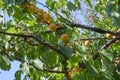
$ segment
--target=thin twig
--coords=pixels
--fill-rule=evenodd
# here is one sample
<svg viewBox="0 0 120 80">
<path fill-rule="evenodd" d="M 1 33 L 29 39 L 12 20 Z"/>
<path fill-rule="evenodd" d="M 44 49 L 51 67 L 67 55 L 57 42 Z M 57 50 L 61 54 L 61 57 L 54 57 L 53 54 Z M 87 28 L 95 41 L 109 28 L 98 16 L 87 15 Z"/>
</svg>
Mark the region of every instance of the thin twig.
<svg viewBox="0 0 120 80">
<path fill-rule="evenodd" d="M 95 40 L 104 39 L 108 39 L 106 38 L 96 37 L 94 38 L 82 38 L 79 40 Z M 77 39 L 76 41 L 78 41 Z"/>
<path fill-rule="evenodd" d="M 106 49 L 109 45 L 110 47 L 110 44 L 115 43 L 113 42 L 117 42 L 115 41 L 120 39 L 120 35 L 118 36 L 117 36 L 105 44 L 101 47 L 101 51 L 102 49 Z"/>
<path fill-rule="evenodd" d="M 25 37 L 33 38 L 33 35 L 31 34 L 19 34 L 6 32 L 2 30 L 0 30 L 0 33 L 3 34 L 12 36 Z"/>
</svg>

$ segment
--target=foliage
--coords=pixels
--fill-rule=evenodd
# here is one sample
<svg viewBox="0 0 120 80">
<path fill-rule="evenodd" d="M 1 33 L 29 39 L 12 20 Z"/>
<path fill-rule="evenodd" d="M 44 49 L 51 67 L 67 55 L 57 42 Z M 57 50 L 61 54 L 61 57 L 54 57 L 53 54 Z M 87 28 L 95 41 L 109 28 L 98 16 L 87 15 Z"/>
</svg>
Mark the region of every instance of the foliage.
<svg viewBox="0 0 120 80">
<path fill-rule="evenodd" d="M 119 70 L 120 60 L 120 31 L 116 31 L 120 26 L 120 1 L 116 0 L 88 0 L 46 0 L 44 5 L 41 0 L 0 0 L 0 8 L 4 14 L 9 16 L 9 19 L 0 24 L 0 68 L 3 70 L 10 70 L 12 61 L 16 60 L 20 62 L 20 68 L 15 74 L 15 80 L 21 80 L 21 75 L 24 74 L 24 80 L 30 79 L 31 80 L 97 80 L 95 79 L 102 80 L 116 80 L 120 79 L 119 74 L 120 74 Z M 71 13 L 75 12 L 78 17 L 81 15 L 77 15 L 77 12 L 82 15 L 85 21 L 83 26 L 80 21 L 76 23 L 73 14 Z M 1 15 L 0 17 L 4 17 L 6 20 L 6 17 Z"/>
</svg>

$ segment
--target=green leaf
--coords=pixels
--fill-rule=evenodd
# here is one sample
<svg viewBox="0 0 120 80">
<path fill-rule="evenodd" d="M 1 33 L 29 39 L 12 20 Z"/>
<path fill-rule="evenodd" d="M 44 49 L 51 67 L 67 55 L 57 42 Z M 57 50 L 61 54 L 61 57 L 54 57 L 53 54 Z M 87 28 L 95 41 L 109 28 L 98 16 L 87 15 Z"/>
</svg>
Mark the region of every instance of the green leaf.
<svg viewBox="0 0 120 80">
<path fill-rule="evenodd" d="M 0 0 L 0 8 L 2 6 L 3 2 L 4 1 Z"/>
<path fill-rule="evenodd" d="M 61 10 L 62 13 L 66 15 L 65 16 L 69 17 L 70 15 L 70 13 L 69 12 L 65 10 Z"/>
<path fill-rule="evenodd" d="M 99 73 L 98 72 L 98 71 L 93 64 L 89 61 L 87 61 L 86 66 L 88 71 L 90 75 L 94 76 Z M 95 75 L 92 75 L 93 74 Z"/>
<path fill-rule="evenodd" d="M 29 74 L 29 66 L 27 62 L 23 63 L 20 69 L 21 71 L 27 74 Z"/>
<path fill-rule="evenodd" d="M 10 27 L 7 31 L 7 32 L 16 33 L 16 31 L 14 27 Z"/>
<path fill-rule="evenodd" d="M 68 8 L 71 12 L 72 10 L 75 11 L 77 9 L 73 3 L 72 2 L 68 2 L 67 5 Z"/>
<path fill-rule="evenodd" d="M 71 66 L 77 66 L 80 59 L 78 55 L 72 55 L 69 61 Z"/>
<path fill-rule="evenodd" d="M 8 60 L 7 56 L 0 56 L 0 67 L 1 69 L 7 71 L 5 70 L 10 70 L 11 66 L 9 59 Z"/>
<path fill-rule="evenodd" d="M 112 53 L 106 50 L 104 50 L 100 52 L 102 53 L 100 55 L 109 62 L 112 62 L 113 54 L 110 54 Z"/>
<path fill-rule="evenodd" d="M 13 6 L 14 10 L 13 15 L 13 17 L 19 20 L 20 20 L 24 17 L 22 16 L 21 15 L 25 14 L 21 11 L 23 10 L 18 6 Z"/>
<path fill-rule="evenodd" d="M 15 80 L 21 80 L 21 76 L 22 72 L 19 70 L 15 72 Z"/>
<path fill-rule="evenodd" d="M 68 46 L 66 47 L 61 47 L 60 50 L 61 50 L 63 54 L 67 56 L 67 58 L 70 58 L 72 55 L 74 51 L 72 50 L 74 49 Z"/>
<path fill-rule="evenodd" d="M 114 69 L 112 68 L 114 67 L 110 65 L 113 65 L 112 61 L 113 55 L 110 51 L 106 50 L 102 50 L 104 51 L 101 51 L 100 56 L 101 56 L 102 70 L 101 70 L 107 79 L 108 78 L 112 78 L 113 73 L 112 75 L 112 73 Z"/>
<path fill-rule="evenodd" d="M 10 61 L 7 56 L 2 56 L 3 60 L 5 61 L 7 65 L 10 65 Z"/>
<path fill-rule="evenodd" d="M 87 51 L 87 47 L 85 45 L 79 46 L 80 45 L 75 45 L 75 49 L 81 54 L 82 53 L 86 53 Z"/>
<path fill-rule="evenodd" d="M 86 0 L 90 7 L 92 8 L 91 0 Z"/>
<path fill-rule="evenodd" d="M 74 0 L 74 3 L 77 9 L 79 10 L 81 7 L 80 8 L 81 5 L 79 1 L 80 0 Z"/>
<path fill-rule="evenodd" d="M 75 77 L 75 80 L 87 80 L 86 76 L 82 73 L 81 73 Z"/>
<path fill-rule="evenodd" d="M 34 62 L 34 64 L 37 68 L 42 70 L 43 68 L 43 63 L 40 61 L 42 60 L 36 59 L 32 62 Z"/>
<path fill-rule="evenodd" d="M 55 66 L 58 62 L 58 57 L 56 53 L 54 52 L 47 52 L 49 53 L 45 53 L 43 60 L 47 63 L 47 65 L 51 66 Z"/>
</svg>

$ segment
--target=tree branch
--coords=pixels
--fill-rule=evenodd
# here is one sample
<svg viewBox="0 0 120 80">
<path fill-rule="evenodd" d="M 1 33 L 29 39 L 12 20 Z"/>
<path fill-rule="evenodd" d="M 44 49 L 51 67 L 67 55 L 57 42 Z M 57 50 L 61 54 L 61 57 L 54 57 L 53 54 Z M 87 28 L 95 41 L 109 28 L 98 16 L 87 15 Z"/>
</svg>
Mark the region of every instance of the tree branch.
<svg viewBox="0 0 120 80">
<path fill-rule="evenodd" d="M 0 33 L 3 34 L 11 36 L 23 37 L 27 37 L 32 38 L 38 41 L 39 43 L 44 45 L 45 46 L 46 46 L 55 51 L 59 54 L 64 55 L 62 56 L 66 57 L 60 50 L 53 46 L 42 38 L 34 35 L 32 34 L 25 34 L 27 35 L 23 34 L 19 34 L 11 33 L 0 30 Z"/>
<path fill-rule="evenodd" d="M 72 25 L 70 26 L 74 27 L 87 29 L 95 32 L 104 34 L 105 33 L 109 33 L 115 35 L 119 35 L 120 33 L 115 32 L 107 30 L 104 30 L 99 28 L 93 27 L 88 27 L 90 26 L 80 24 L 72 23 Z"/>
<path fill-rule="evenodd" d="M 101 51 L 102 49 L 106 49 L 109 45 L 110 47 L 110 44 L 115 43 L 113 42 L 117 42 L 115 41 L 120 39 L 120 35 L 118 36 L 117 36 L 105 44 L 101 47 Z"/>
</svg>

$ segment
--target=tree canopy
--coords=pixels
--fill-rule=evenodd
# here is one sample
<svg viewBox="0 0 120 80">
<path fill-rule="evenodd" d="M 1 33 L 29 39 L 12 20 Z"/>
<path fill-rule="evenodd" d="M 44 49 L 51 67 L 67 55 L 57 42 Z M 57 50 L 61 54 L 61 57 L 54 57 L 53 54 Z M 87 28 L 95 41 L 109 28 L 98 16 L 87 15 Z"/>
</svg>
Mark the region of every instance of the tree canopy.
<svg viewBox="0 0 120 80">
<path fill-rule="evenodd" d="M 15 72 L 15 80 L 21 80 L 21 75 L 24 74 L 24 80 L 30 79 L 31 80 L 98 80 L 116 80 L 120 79 L 120 70 L 119 72 L 120 64 L 120 7 L 120 0 L 45 0 L 45 4 L 40 0 L 0 0 L 0 8 L 4 15 L 0 15 L 1 18 L 4 17 L 3 21 L 1 20 L 0 27 L 0 69 L 9 71 L 11 68 L 11 62 L 16 60 L 20 62 L 20 69 Z M 6 19 L 5 15 L 9 15 L 9 19 Z"/>
</svg>

